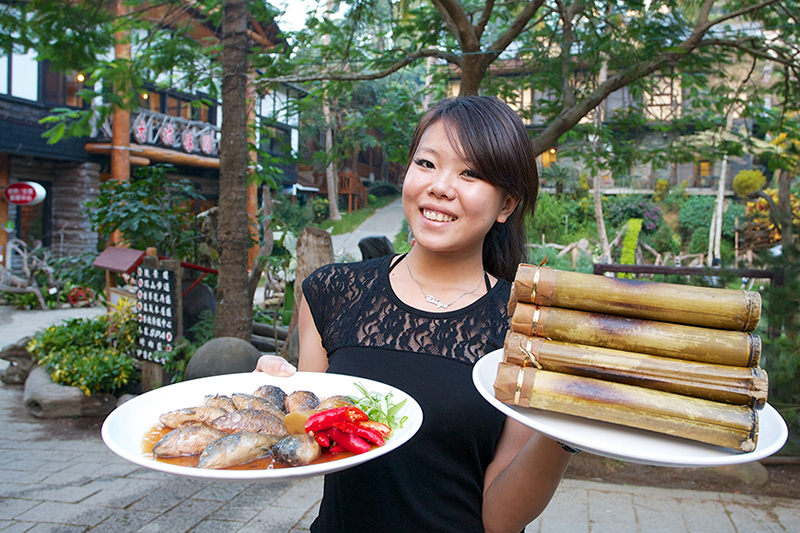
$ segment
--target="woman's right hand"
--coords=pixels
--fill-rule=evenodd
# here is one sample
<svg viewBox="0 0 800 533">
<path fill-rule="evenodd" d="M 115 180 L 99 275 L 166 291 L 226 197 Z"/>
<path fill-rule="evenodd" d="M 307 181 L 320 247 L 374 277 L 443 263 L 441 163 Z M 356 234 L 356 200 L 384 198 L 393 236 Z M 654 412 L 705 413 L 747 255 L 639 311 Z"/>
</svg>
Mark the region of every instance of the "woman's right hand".
<svg viewBox="0 0 800 533">
<path fill-rule="evenodd" d="M 263 372 L 273 376 L 284 377 L 290 376 L 296 372 L 296 368 L 280 356 L 270 355 L 262 355 L 258 361 L 255 371 L 259 372 Z"/>
</svg>

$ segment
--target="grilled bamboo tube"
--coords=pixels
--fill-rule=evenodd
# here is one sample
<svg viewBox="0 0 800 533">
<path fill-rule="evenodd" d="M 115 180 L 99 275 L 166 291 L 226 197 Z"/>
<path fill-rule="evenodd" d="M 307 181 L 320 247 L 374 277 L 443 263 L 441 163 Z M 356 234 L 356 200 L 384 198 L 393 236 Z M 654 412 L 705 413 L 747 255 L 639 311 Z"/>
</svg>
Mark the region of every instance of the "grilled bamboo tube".
<svg viewBox="0 0 800 533">
<path fill-rule="evenodd" d="M 539 337 L 530 337 L 509 330 L 504 344 L 505 362 L 520 366 L 529 365 L 549 371 L 589 377 L 736 405 L 744 405 L 758 409 L 763 408 L 768 396 L 768 380 L 766 371 L 759 367 L 754 368 L 707 364 L 578 344 L 553 341 Z"/>
<path fill-rule="evenodd" d="M 494 387 L 496 398 L 503 403 L 560 413 L 642 429 L 748 452 L 754 451 L 757 440 L 758 415 L 754 409 L 715 402 L 617 383 L 541 370 L 500 362 Z"/>
<path fill-rule="evenodd" d="M 529 336 L 538 336 L 554 340 L 705 363 L 745 367 L 755 367 L 759 364 L 761 352 L 761 338 L 755 334 L 728 330 L 720 330 L 581 311 L 552 307 L 545 307 L 517 302 L 511 320 L 511 330 Z"/>
<path fill-rule="evenodd" d="M 544 268 L 526 264 L 519 264 L 511 294 L 511 300 L 542 305 L 639 318 L 719 329 L 742 331 L 753 331 L 757 326 L 761 312 L 761 295 L 757 292 L 681 285 L 602 276 Z"/>
</svg>

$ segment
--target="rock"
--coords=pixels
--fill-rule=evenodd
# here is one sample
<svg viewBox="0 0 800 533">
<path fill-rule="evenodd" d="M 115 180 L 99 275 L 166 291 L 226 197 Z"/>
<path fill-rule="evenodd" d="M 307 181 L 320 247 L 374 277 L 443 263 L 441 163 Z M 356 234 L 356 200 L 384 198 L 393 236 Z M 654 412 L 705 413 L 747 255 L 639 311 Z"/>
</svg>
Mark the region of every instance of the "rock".
<svg viewBox="0 0 800 533">
<path fill-rule="evenodd" d="M 0 353 L 0 359 L 9 361 L 10 365 L 0 373 L 0 381 L 9 385 L 17 385 L 25 383 L 28 376 L 34 365 L 34 361 L 32 355 L 25 349 L 32 337 L 28 336 L 21 339 L 15 343 L 7 346 Z"/>
<path fill-rule="evenodd" d="M 183 321 L 182 325 L 185 337 L 191 341 L 195 341 L 195 335 L 190 329 L 200 321 L 201 314 L 207 310 L 213 313 L 216 308 L 216 298 L 212 289 L 207 285 L 203 283 L 199 283 L 183 297 L 182 305 Z"/>
<path fill-rule="evenodd" d="M 748 485 L 755 486 L 764 486 L 769 480 L 769 473 L 766 467 L 758 462 L 750 462 L 740 464 L 711 467 L 711 470 L 721 475 L 737 479 Z"/>
<path fill-rule="evenodd" d="M 78 417 L 99 417 L 106 416 L 116 407 L 117 401 L 116 397 L 110 394 L 100 393 L 87 396 L 78 388 L 57 384 L 52 381 L 48 373 L 44 368 L 36 366 L 31 371 L 25 383 L 23 402 L 25 406 L 32 415 L 41 418 Z"/>
<path fill-rule="evenodd" d="M 232 337 L 221 337 L 210 341 L 198 348 L 187 364 L 184 373 L 184 379 L 187 380 L 218 375 L 246 372 L 251 372 L 255 369 L 257 361 L 261 354 L 259 350 L 244 340 Z"/>
</svg>

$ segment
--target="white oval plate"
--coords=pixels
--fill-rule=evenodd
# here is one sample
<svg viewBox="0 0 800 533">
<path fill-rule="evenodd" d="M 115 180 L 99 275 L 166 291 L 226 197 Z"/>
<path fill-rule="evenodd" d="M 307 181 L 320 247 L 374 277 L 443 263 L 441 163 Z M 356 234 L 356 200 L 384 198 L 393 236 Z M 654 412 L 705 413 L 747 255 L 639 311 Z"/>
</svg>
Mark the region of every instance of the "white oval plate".
<svg viewBox="0 0 800 533">
<path fill-rule="evenodd" d="M 408 441 L 420 428 L 423 417 L 422 410 L 416 401 L 403 391 L 379 382 L 346 375 L 306 372 L 298 372 L 289 377 L 274 377 L 261 372 L 215 376 L 182 382 L 156 389 L 133 398 L 115 409 L 106 419 L 102 427 L 102 437 L 105 443 L 114 453 L 135 464 L 154 470 L 190 477 L 214 480 L 243 481 L 271 481 L 316 476 L 347 469 L 390 452 Z M 408 417 L 402 428 L 396 429 L 383 446 L 374 448 L 365 453 L 323 463 L 287 468 L 255 470 L 217 470 L 188 467 L 159 462 L 143 454 L 143 436 L 158 423 L 160 414 L 177 409 L 202 405 L 205 396 L 211 394 L 253 393 L 260 386 L 269 384 L 281 387 L 287 394 L 299 390 L 309 390 L 321 397 L 340 395 L 361 396 L 354 383 L 360 383 L 369 391 L 384 394 L 392 393 L 392 401 L 396 403 L 407 400 L 398 415 Z"/>
<path fill-rule="evenodd" d="M 503 348 L 487 354 L 476 363 L 473 370 L 473 381 L 480 394 L 491 404 L 506 415 L 561 442 L 598 455 L 635 463 L 675 467 L 702 467 L 744 463 L 758 460 L 774 454 L 781 449 L 788 437 L 788 429 L 781 415 L 768 403 L 759 413 L 759 429 L 756 450 L 744 454 L 730 449 L 672 436 L 574 416 L 504 404 L 494 397 L 494 386 L 498 364 L 503 360 Z"/>
</svg>

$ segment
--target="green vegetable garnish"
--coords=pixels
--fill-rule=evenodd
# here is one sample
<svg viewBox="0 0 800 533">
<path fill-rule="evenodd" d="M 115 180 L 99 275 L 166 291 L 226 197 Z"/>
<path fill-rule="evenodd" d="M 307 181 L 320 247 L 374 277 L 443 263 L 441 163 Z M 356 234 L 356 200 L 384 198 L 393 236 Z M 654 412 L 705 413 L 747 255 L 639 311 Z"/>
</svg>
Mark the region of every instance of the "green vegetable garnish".
<svg viewBox="0 0 800 533">
<path fill-rule="evenodd" d="M 356 388 L 363 394 L 362 398 L 351 396 L 350 398 L 358 408 L 368 415 L 370 420 L 385 424 L 393 430 L 401 428 L 408 417 L 404 416 L 398 419 L 397 413 L 406 403 L 405 399 L 398 403 L 392 403 L 392 392 L 385 395 L 378 393 L 368 391 L 361 383 L 355 383 Z"/>
</svg>

